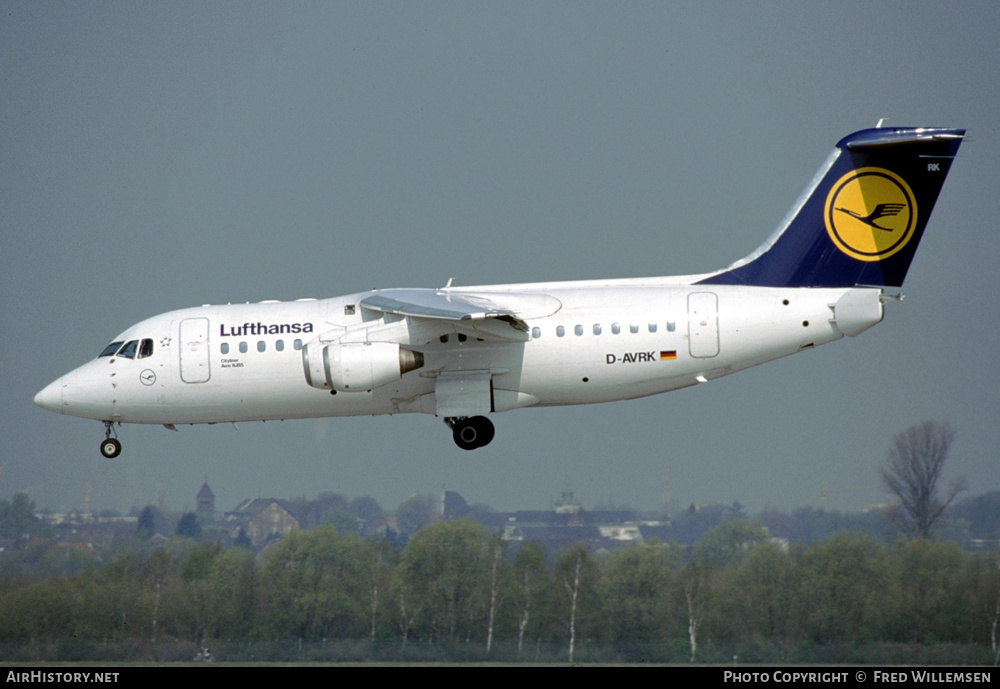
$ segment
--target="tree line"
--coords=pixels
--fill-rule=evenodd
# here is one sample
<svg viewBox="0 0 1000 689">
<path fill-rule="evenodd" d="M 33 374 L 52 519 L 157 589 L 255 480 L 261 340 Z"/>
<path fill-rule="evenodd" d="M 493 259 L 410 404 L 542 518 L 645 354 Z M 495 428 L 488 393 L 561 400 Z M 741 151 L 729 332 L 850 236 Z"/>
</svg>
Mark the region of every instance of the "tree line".
<svg viewBox="0 0 1000 689">
<path fill-rule="evenodd" d="M 691 548 L 673 543 L 634 544 L 607 553 L 592 553 L 580 544 L 548 557 L 536 543 L 511 544 L 481 525 L 458 518 L 424 526 L 401 547 L 327 525 L 286 535 L 259 557 L 249 549 L 176 537 L 155 548 L 138 539 L 120 544 L 103 565 L 88 564 L 72 576 L 48 577 L 17 576 L 0 579 L 0 653 L 9 659 L 69 642 L 83 656 L 139 645 L 154 658 L 159 647 L 211 648 L 221 660 L 260 657 L 276 644 L 292 654 L 346 653 L 351 659 L 436 657 L 514 660 L 709 662 L 850 662 L 962 662 L 994 662 L 1000 616 L 1000 573 L 996 553 L 966 552 L 953 543 L 914 538 L 888 545 L 864 532 L 841 532 L 806 545 L 781 547 L 758 522 L 735 518 L 708 531 Z"/>
</svg>

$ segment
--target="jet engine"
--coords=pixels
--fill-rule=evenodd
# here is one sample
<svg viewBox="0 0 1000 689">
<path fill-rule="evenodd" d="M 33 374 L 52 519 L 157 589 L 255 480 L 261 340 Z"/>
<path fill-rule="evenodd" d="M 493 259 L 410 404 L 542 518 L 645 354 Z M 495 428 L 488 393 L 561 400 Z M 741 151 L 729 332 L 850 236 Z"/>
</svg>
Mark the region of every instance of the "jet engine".
<svg viewBox="0 0 1000 689">
<path fill-rule="evenodd" d="M 401 378 L 405 373 L 421 368 L 424 364 L 423 353 L 403 348 L 399 344 L 383 342 L 365 343 L 324 344 L 320 342 L 311 342 L 302 348 L 303 363 L 306 380 L 313 387 L 344 392 L 367 391 Z"/>
</svg>

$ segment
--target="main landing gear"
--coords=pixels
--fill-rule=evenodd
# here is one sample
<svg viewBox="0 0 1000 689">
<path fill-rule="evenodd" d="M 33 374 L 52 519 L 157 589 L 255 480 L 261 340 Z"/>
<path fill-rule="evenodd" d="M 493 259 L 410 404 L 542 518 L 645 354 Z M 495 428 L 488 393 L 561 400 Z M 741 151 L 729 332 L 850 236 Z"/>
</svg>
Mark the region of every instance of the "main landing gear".
<svg viewBox="0 0 1000 689">
<path fill-rule="evenodd" d="M 107 458 L 115 458 L 121 453 L 122 447 L 121 442 L 116 438 L 111 437 L 113 430 L 113 422 L 105 421 L 104 423 L 106 430 L 106 439 L 101 443 L 100 450 L 102 455 Z"/>
<path fill-rule="evenodd" d="M 471 417 L 448 418 L 444 421 L 453 431 L 453 438 L 458 447 L 464 450 L 471 450 L 488 445 L 492 440 L 495 434 L 495 427 L 488 418 L 481 416 Z"/>
</svg>

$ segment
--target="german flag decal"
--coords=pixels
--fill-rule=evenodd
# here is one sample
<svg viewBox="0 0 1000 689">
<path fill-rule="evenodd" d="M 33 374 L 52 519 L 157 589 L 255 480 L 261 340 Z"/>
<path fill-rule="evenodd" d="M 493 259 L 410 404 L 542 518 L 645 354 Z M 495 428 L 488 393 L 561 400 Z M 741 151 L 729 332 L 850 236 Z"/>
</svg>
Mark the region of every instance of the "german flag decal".
<svg viewBox="0 0 1000 689">
<path fill-rule="evenodd" d="M 660 361 L 665 361 L 676 360 L 677 356 L 676 350 L 670 350 L 668 351 L 660 351 Z"/>
</svg>

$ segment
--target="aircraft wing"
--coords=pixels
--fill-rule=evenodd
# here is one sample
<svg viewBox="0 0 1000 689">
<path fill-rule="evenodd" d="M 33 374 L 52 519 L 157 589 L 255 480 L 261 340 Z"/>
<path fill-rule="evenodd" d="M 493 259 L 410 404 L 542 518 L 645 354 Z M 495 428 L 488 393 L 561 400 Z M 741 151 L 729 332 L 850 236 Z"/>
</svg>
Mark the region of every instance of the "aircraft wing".
<svg viewBox="0 0 1000 689">
<path fill-rule="evenodd" d="M 395 314 L 410 318 L 449 323 L 455 330 L 485 339 L 499 339 L 507 341 L 528 341 L 528 325 L 515 311 L 499 304 L 484 296 L 442 290 L 420 289 L 390 289 L 376 292 L 360 300 L 361 307 L 377 312 Z"/>
</svg>

